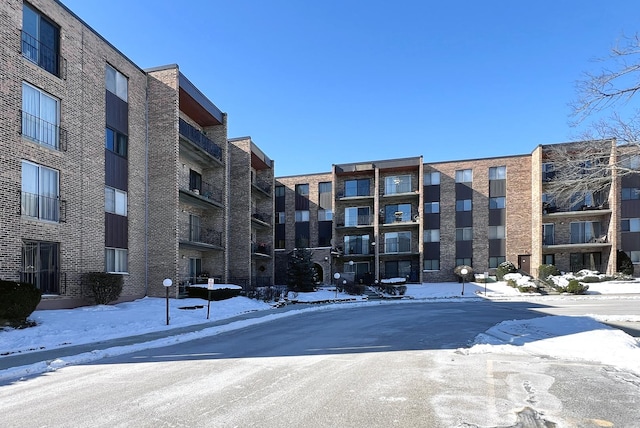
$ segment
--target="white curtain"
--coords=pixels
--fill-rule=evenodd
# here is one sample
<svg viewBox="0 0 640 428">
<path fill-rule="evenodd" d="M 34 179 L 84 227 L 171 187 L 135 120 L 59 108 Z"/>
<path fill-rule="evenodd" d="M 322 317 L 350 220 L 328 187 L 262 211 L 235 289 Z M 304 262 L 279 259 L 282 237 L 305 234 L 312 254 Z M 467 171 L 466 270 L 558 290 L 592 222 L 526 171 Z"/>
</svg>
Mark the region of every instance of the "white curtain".
<svg viewBox="0 0 640 428">
<path fill-rule="evenodd" d="M 38 217 L 38 166 L 27 162 L 22 162 L 22 214 L 31 217 Z"/>
<path fill-rule="evenodd" d="M 23 112 L 22 119 L 22 134 L 35 140 L 39 140 L 38 125 L 38 120 L 40 108 L 40 92 L 29 85 L 23 83 L 22 88 L 22 108 Z"/>
<path fill-rule="evenodd" d="M 42 219 L 57 221 L 59 220 L 59 202 L 58 198 L 59 194 L 59 190 L 58 171 L 47 168 L 40 167 L 40 180 L 39 184 L 40 196 L 40 214 Z"/>
<path fill-rule="evenodd" d="M 41 134 L 40 142 L 58 148 L 58 104 L 57 100 L 43 93 L 40 95 L 40 104 Z"/>
</svg>

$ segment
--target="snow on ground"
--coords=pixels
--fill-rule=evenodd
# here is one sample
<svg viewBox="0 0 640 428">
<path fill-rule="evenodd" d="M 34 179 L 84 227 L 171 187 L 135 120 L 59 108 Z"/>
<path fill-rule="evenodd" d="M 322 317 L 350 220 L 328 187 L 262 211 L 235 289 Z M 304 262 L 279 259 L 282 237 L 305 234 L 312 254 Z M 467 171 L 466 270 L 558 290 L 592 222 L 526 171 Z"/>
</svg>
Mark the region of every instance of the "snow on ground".
<svg viewBox="0 0 640 428">
<path fill-rule="evenodd" d="M 335 301 L 344 303 L 303 307 L 299 310 L 284 312 L 267 303 L 242 297 L 210 303 L 210 316 L 207 321 L 207 301 L 199 299 L 170 299 L 170 325 L 166 326 L 166 300 L 161 298 L 146 298 L 126 303 L 86 307 L 69 310 L 49 310 L 35 311 L 30 318 L 38 326 L 24 329 L 5 329 L 0 331 L 0 357 L 103 341 L 140 334 L 166 331 L 174 328 L 204 324 L 199 331 L 172 335 L 152 341 L 92 352 L 43 363 L 0 371 L 0 380 L 52 370 L 67 365 L 96 360 L 101 358 L 196 339 L 294 314 L 300 311 L 332 310 L 338 308 L 367 304 L 364 298 L 335 292 L 335 288 L 325 288 L 313 293 L 290 293 L 289 298 L 301 303 L 328 302 Z M 525 352 L 565 358 L 579 358 L 628 368 L 640 373 L 640 342 L 620 331 L 612 329 L 595 320 L 608 321 L 600 317 L 567 317 L 547 316 L 530 320 L 506 321 L 479 335 L 474 346 L 465 352 Z M 485 284 L 465 283 L 463 296 L 461 283 L 440 283 L 408 284 L 404 297 L 393 299 L 395 303 L 414 301 L 459 301 L 463 299 L 503 299 L 518 298 L 522 293 L 502 282 Z M 640 294 L 640 281 L 622 282 L 591 283 L 589 294 Z M 212 322 L 255 311 L 265 311 L 265 317 L 244 320 L 218 326 L 205 326 Z M 615 316 L 616 320 L 640 322 L 639 316 Z M 532 298 L 574 298 L 574 296 L 528 296 Z"/>
</svg>

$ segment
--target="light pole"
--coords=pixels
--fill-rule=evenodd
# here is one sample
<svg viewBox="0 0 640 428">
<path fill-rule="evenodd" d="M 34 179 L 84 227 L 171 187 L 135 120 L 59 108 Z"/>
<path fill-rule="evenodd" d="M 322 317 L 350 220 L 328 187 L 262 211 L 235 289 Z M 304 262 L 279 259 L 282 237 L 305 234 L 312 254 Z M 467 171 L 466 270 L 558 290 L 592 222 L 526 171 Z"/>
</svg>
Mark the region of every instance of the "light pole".
<svg viewBox="0 0 640 428">
<path fill-rule="evenodd" d="M 464 295 L 464 291 L 465 277 L 468 272 L 469 271 L 465 268 L 462 268 L 460 272 L 462 277 L 462 290 L 461 295 Z"/>
<path fill-rule="evenodd" d="M 172 285 L 172 280 L 168 278 L 167 278 L 163 280 L 163 286 L 165 287 L 166 293 L 166 325 L 169 325 L 169 289 Z"/>
<path fill-rule="evenodd" d="M 340 277 L 340 275 L 337 271 L 333 276 L 334 280 L 335 290 L 335 299 L 337 300 L 338 289 L 337 285 L 337 281 Z"/>
</svg>

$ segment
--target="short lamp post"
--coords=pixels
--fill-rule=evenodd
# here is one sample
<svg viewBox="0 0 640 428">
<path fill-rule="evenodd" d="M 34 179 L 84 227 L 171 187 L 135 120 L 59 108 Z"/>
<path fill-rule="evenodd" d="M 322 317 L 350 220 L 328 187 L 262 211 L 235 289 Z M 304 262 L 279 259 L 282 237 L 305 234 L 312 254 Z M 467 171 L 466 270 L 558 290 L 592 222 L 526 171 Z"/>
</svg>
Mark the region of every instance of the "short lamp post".
<svg viewBox="0 0 640 428">
<path fill-rule="evenodd" d="M 166 325 L 169 325 L 169 289 L 172 285 L 172 280 L 168 278 L 167 278 L 163 280 L 163 286 L 165 287 L 166 293 Z"/>
<path fill-rule="evenodd" d="M 340 273 L 336 272 L 333 276 L 334 280 L 335 290 L 335 298 L 337 301 L 337 299 L 338 290 L 337 281 L 340 277 Z"/>
<path fill-rule="evenodd" d="M 461 295 L 464 295 L 465 275 L 466 276 L 468 272 L 469 271 L 465 268 L 462 268 L 460 272 L 462 277 L 462 290 Z"/>
</svg>

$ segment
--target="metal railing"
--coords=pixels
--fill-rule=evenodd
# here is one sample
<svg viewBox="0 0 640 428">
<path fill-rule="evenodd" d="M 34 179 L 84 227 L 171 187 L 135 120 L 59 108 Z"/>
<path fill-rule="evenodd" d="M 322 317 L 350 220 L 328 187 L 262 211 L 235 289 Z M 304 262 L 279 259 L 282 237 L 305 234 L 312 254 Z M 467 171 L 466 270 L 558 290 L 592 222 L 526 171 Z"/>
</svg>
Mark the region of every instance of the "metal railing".
<svg viewBox="0 0 640 428">
<path fill-rule="evenodd" d="M 403 240 L 398 242 L 392 241 L 382 242 L 379 250 L 381 254 L 387 254 L 408 253 L 412 253 L 412 246 L 410 241 L 408 242 Z"/>
<path fill-rule="evenodd" d="M 212 156 L 222 162 L 222 151 L 221 147 L 212 141 L 200 131 L 182 119 L 179 119 L 179 133 L 192 143 Z"/>
<path fill-rule="evenodd" d="M 38 270 L 30 269 L 24 269 L 19 272 L 21 282 L 32 284 L 42 292 L 42 294 L 66 294 L 67 282 L 66 273 L 53 269 Z"/>
<path fill-rule="evenodd" d="M 256 187 L 258 188 L 268 195 L 272 194 L 271 193 L 271 184 L 268 183 L 262 180 L 256 179 L 252 184 Z"/>
<path fill-rule="evenodd" d="M 62 222 L 66 222 L 66 201 L 62 200 L 58 197 L 49 197 L 37 194 L 26 192 L 21 192 L 21 215 L 49 221 Z"/>
<path fill-rule="evenodd" d="M 373 215 L 369 214 L 350 216 L 347 219 L 347 215 L 341 214 L 336 219 L 337 226 L 342 227 L 372 226 L 373 225 L 374 217 Z"/>
<path fill-rule="evenodd" d="M 20 110 L 21 114 L 20 129 L 20 133 L 25 137 L 44 145 L 49 146 L 57 150 L 66 151 L 67 147 L 67 132 L 63 128 L 56 124 L 44 120 L 37 116 L 28 113 L 23 110 Z"/>
<path fill-rule="evenodd" d="M 269 245 L 261 243 L 251 243 L 252 254 L 253 253 L 258 254 L 269 255 L 269 257 L 272 253 L 271 248 Z"/>
<path fill-rule="evenodd" d="M 252 214 L 252 218 L 256 220 L 260 221 L 264 223 L 271 224 L 271 215 L 264 213 L 258 212 L 256 212 Z"/>
<path fill-rule="evenodd" d="M 212 245 L 222 247 L 222 232 L 216 230 L 185 222 L 180 229 L 180 240 L 195 243 Z"/>
<path fill-rule="evenodd" d="M 212 201 L 219 204 L 223 204 L 223 192 L 221 188 L 217 187 L 210 183 L 203 180 L 199 188 L 189 186 L 189 191 Z"/>
<path fill-rule="evenodd" d="M 23 56 L 47 71 L 58 77 L 65 78 L 64 73 L 66 61 L 59 53 L 50 47 L 44 44 L 36 38 L 23 30 L 22 32 L 21 39 L 22 52 Z"/>
</svg>

